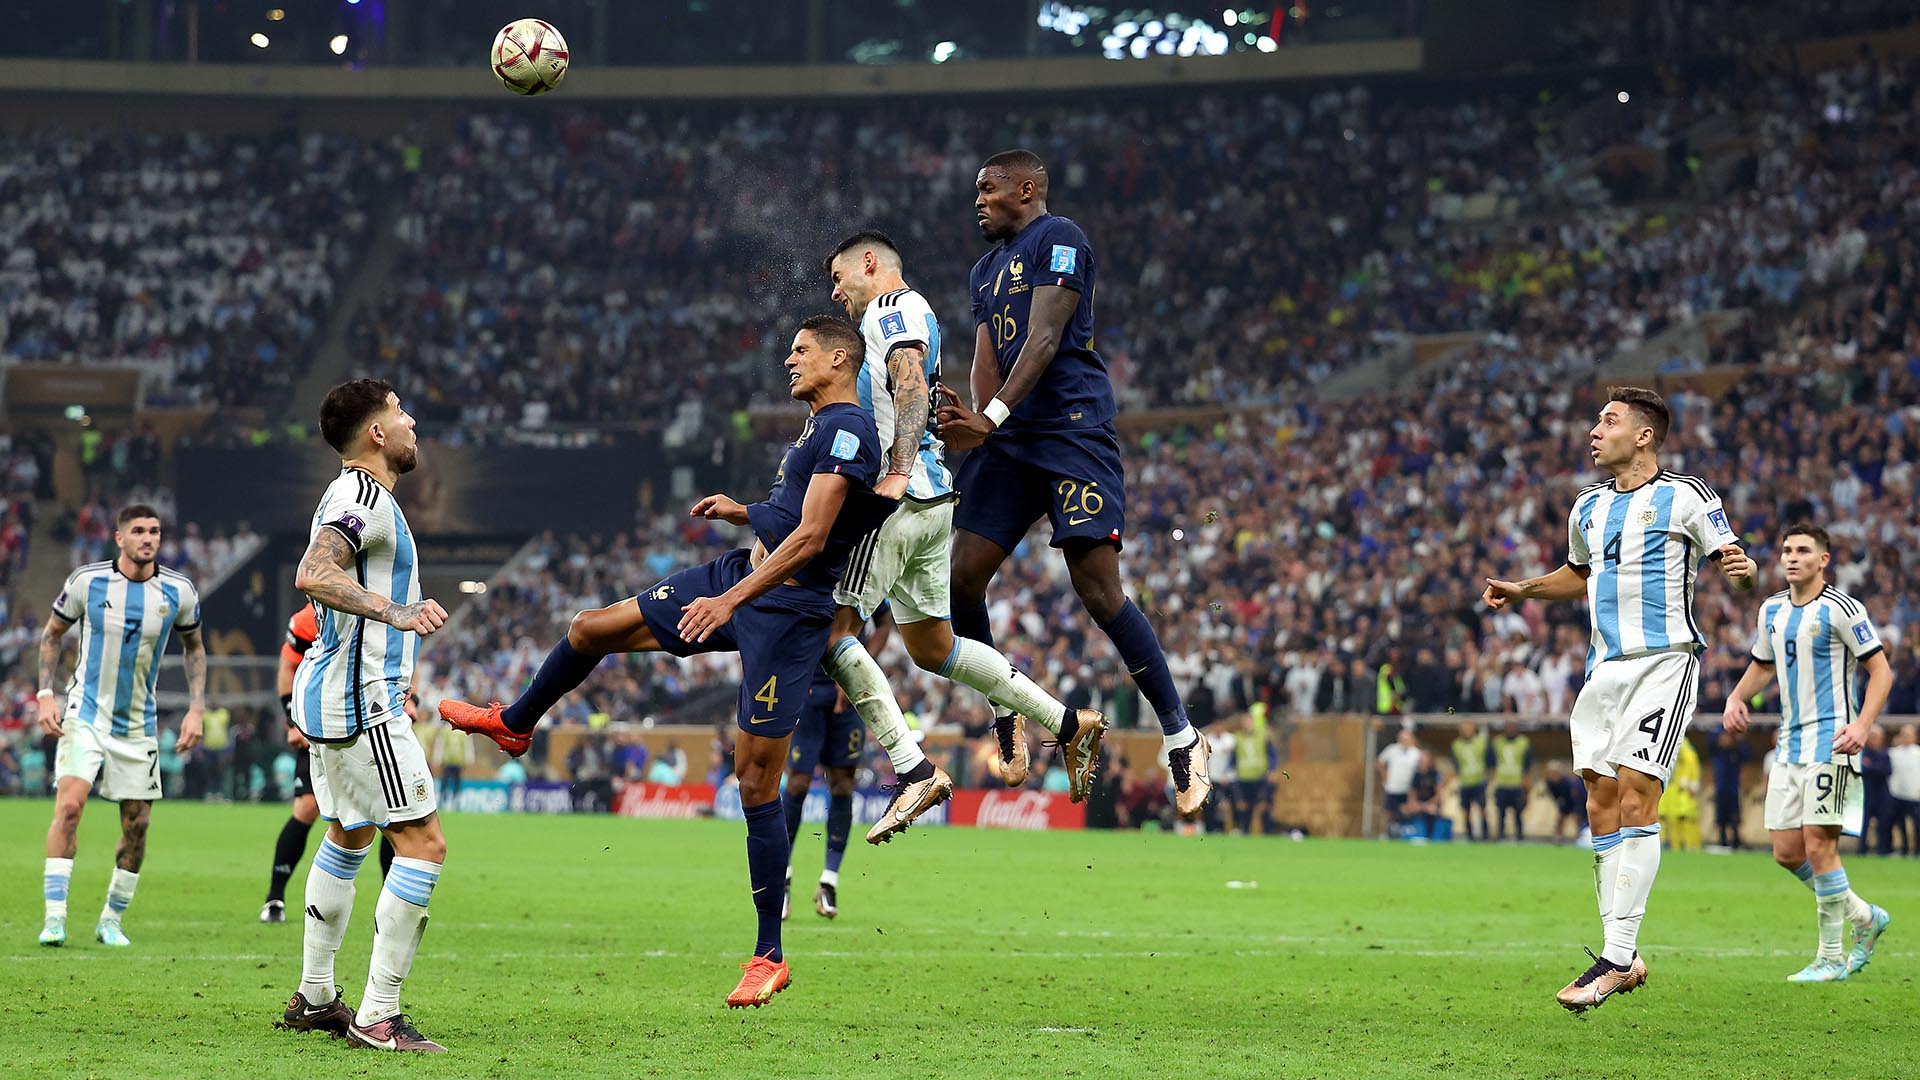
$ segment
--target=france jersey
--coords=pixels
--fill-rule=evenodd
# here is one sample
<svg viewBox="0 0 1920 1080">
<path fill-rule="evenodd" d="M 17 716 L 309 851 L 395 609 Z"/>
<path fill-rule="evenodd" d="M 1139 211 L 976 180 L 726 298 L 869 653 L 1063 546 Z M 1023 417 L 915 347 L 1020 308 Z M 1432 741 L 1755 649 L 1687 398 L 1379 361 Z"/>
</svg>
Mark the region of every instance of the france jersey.
<svg viewBox="0 0 1920 1080">
<path fill-rule="evenodd" d="M 928 302 L 915 290 L 908 288 L 882 294 L 869 304 L 860 321 L 865 345 L 865 359 L 858 377 L 857 391 L 860 405 L 873 415 L 883 455 L 882 472 L 890 465 L 889 454 L 895 437 L 895 417 L 889 363 L 893 350 L 910 345 L 925 348 L 924 368 L 929 389 L 939 381 L 941 368 L 941 336 L 938 322 Z M 952 475 L 944 461 L 944 446 L 930 428 L 923 433 L 905 498 L 920 502 L 939 502 L 954 498 Z"/>
<path fill-rule="evenodd" d="M 1662 470 L 1653 479 L 1629 491 L 1618 491 L 1610 481 L 1588 487 L 1577 496 L 1569 521 L 1568 565 L 1589 570 L 1586 588 L 1592 631 L 1587 667 L 1589 677 L 1598 663 L 1673 649 L 1699 652 L 1707 644 L 1691 614 L 1694 588 L 1699 568 L 1725 545 L 1737 543 L 1719 497 L 1699 479 Z"/>
<path fill-rule="evenodd" d="M 1055 357 L 1029 395 L 1012 412 L 998 432 L 1009 433 L 1097 427 L 1110 422 L 1118 412 L 1106 363 L 1093 347 L 1096 268 L 1090 244 L 1079 227 L 1068 218 L 1045 213 L 980 258 L 969 275 L 975 324 L 990 329 L 1001 379 L 1006 379 L 1027 339 L 1033 288 L 1041 286 L 1064 286 L 1078 293 L 1079 301 L 1064 330 Z"/>
<path fill-rule="evenodd" d="M 417 654 L 418 636 L 370 619 L 330 609 L 315 601 L 318 635 L 296 672 L 293 693 L 294 722 L 310 740 L 342 743 L 356 738 L 362 730 L 403 712 Z M 356 552 L 355 575 L 362 586 L 401 605 L 419 602 L 421 595 L 414 538 L 393 495 L 365 471 L 346 467 L 325 491 L 311 522 L 310 537 L 331 528 L 347 539 Z"/>
<path fill-rule="evenodd" d="M 1828 587 L 1803 607 L 1793 604 L 1789 591 L 1779 592 L 1762 603 L 1751 654 L 1756 661 L 1775 667 L 1781 689 L 1782 721 L 1776 761 L 1786 764 L 1828 763 L 1834 758 L 1833 742 L 1836 732 L 1854 719 L 1857 704 L 1852 691 L 1859 663 L 1882 650 L 1882 643 L 1863 605 L 1838 589 Z"/>
<path fill-rule="evenodd" d="M 193 583 L 179 572 L 160 566 L 144 582 L 132 582 L 119 571 L 115 560 L 81 566 L 70 575 L 52 608 L 61 620 L 80 625 L 80 653 L 68 689 L 64 722 L 80 722 L 115 736 L 157 737 L 157 663 L 173 630 L 192 631 L 201 625 L 200 599 Z"/>
<path fill-rule="evenodd" d="M 815 473 L 832 473 L 847 476 L 852 484 L 821 552 L 793 574 L 799 588 L 831 607 L 831 592 L 845 570 L 848 555 L 856 543 L 884 522 L 896 507 L 892 501 L 873 494 L 872 487 L 883 476 L 885 451 L 876 434 L 872 415 L 853 403 L 839 402 L 822 406 L 808 418 L 798 439 L 787 449 L 766 500 L 747 506 L 749 524 L 756 538 L 771 553 L 801 524 L 806 491 Z M 787 593 L 785 589 L 776 589 L 762 600 Z"/>
</svg>

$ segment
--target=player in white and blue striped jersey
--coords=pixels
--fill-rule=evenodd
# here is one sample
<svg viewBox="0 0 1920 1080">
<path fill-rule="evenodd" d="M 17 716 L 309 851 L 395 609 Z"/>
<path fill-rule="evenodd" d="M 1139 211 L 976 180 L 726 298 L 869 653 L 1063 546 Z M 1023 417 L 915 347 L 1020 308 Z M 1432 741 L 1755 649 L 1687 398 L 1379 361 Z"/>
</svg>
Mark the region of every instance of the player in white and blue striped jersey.
<svg viewBox="0 0 1920 1080">
<path fill-rule="evenodd" d="M 1556 997 L 1563 1007 L 1578 1012 L 1645 984 L 1647 966 L 1637 951 L 1638 935 L 1660 860 L 1659 803 L 1695 708 L 1699 674 L 1698 655 L 1708 644 L 1693 617 L 1692 602 L 1698 571 L 1711 559 L 1737 590 L 1748 591 L 1755 582 L 1755 568 L 1736 540 L 1719 497 L 1699 479 L 1661 470 L 1655 457 L 1670 428 L 1670 414 L 1662 398 L 1650 389 L 1614 388 L 1589 435 L 1592 464 L 1613 478 L 1580 491 L 1570 515 L 1567 563 L 1547 576 L 1517 583 L 1490 578 L 1483 598 L 1495 611 L 1518 599 L 1587 600 L 1592 631 L 1585 683 L 1569 718 L 1574 764 L 1586 783 L 1595 860 L 1596 893 L 1605 937 L 1604 952 Z"/>
<path fill-rule="evenodd" d="M 1825 529 L 1805 522 L 1792 525 L 1782 537 L 1780 558 L 1789 587 L 1762 603 L 1749 666 L 1728 698 L 1723 715 L 1727 730 L 1741 734 L 1749 724 L 1748 701 L 1778 677 L 1782 718 L 1775 764 L 1769 775 L 1765 819 L 1777 861 L 1817 894 L 1818 951 L 1814 960 L 1788 979 L 1793 982 L 1842 981 L 1870 963 L 1877 942 L 1891 921 L 1886 911 L 1853 894 L 1837 846 L 1848 816 L 1858 827 L 1862 797 L 1857 758 L 1887 700 L 1894 680 L 1879 637 L 1863 604 L 1826 583 L 1830 538 Z M 1852 952 L 1843 946 L 1843 926 L 1852 925 Z M 1865 670 L 1865 686 L 1856 700 L 1856 675 Z"/>
<path fill-rule="evenodd" d="M 428 903 L 446 856 L 432 776 L 405 712 L 419 637 L 441 628 L 447 615 L 437 602 L 421 598 L 416 543 L 393 492 L 399 478 L 419 464 L 415 426 L 388 382 L 362 378 L 331 388 L 320 408 L 320 429 L 341 459 L 342 471 L 326 488 L 312 520 L 309 546 L 296 572 L 295 586 L 315 603 L 318 634 L 296 674 L 292 697 L 293 722 L 311 744 L 311 773 L 319 814 L 330 823 L 307 878 L 304 959 L 299 987 L 284 1012 L 282 1024 L 296 1030 L 324 1030 L 376 1049 L 440 1053 L 445 1048 L 423 1037 L 399 1010 L 399 992 L 425 931 Z M 396 854 L 377 902 L 370 974 L 357 1015 L 336 993 L 333 965 L 354 905 L 354 878 L 379 830 L 392 842 Z"/>
<path fill-rule="evenodd" d="M 106 903 L 95 929 L 96 940 L 113 947 L 130 945 L 122 929 L 123 916 L 132 901 L 143 862 L 152 801 L 160 798 L 157 686 L 160 658 L 173 631 L 180 631 L 191 697 L 175 745 L 190 750 L 200 739 L 207 670 L 198 591 L 184 575 L 156 563 L 163 530 L 156 510 L 137 504 L 124 508 L 116 518 L 116 558 L 79 567 L 68 577 L 41 635 L 38 719 L 44 733 L 57 737 L 55 810 L 47 838 L 43 893 L 45 916 L 40 944 L 60 947 L 66 940 L 67 903 L 79 822 L 90 790 L 119 803 L 122 833 Z M 80 652 L 62 704 L 53 689 L 63 638 L 78 625 Z"/>
<path fill-rule="evenodd" d="M 1027 716 L 1057 735 L 1065 724 L 1086 725 L 1085 735 L 1064 742 L 1096 746 L 1105 719 L 1092 709 L 1071 712 L 989 644 L 954 634 L 951 622 L 951 554 L 955 492 L 941 442 L 930 429 L 931 389 L 940 382 L 942 339 L 939 323 L 925 298 L 905 283 L 900 253 L 886 234 L 868 230 L 842 240 L 825 262 L 833 296 L 860 325 L 866 354 L 855 386 L 860 406 L 871 413 L 889 466 L 875 493 L 901 502 L 882 527 L 856 545 L 834 596 L 838 608 L 825 667 L 887 753 L 904 786 L 925 782 L 950 790 L 951 778 L 928 760 L 910 733 L 885 675 L 859 639 L 859 630 L 888 601 L 903 644 L 916 665 L 984 693 L 995 706 L 1004 775 L 1011 787 L 1025 782 L 1030 762 L 1016 716 Z M 1084 799 L 1096 755 L 1069 756 L 1071 798 Z M 868 833 L 869 842 L 883 842 L 906 824 L 892 809 Z"/>
</svg>

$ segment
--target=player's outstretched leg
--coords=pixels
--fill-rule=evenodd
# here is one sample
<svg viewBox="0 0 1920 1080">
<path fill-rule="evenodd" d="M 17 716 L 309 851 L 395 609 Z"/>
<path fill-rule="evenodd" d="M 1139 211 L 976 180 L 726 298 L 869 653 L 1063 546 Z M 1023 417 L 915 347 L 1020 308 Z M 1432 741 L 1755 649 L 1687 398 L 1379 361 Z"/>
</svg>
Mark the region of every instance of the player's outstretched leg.
<svg viewBox="0 0 1920 1080">
<path fill-rule="evenodd" d="M 827 651 L 823 665 L 888 756 L 897 776 L 894 798 L 867 835 L 867 842 L 879 845 L 905 829 L 922 814 L 950 798 L 954 784 L 947 772 L 928 760 L 914 740 L 881 668 L 851 632 L 837 638 Z M 858 615 L 843 607 L 836 617 L 836 626 L 843 626 L 850 613 L 857 626 Z"/>
<path fill-rule="evenodd" d="M 1086 609 L 1113 644 L 1132 678 L 1158 716 L 1175 786 L 1177 813 L 1189 818 L 1199 814 L 1211 791 L 1209 772 L 1210 745 L 1204 735 L 1192 727 L 1171 676 L 1162 647 L 1147 618 L 1122 591 L 1117 548 L 1107 542 L 1077 543 L 1066 549 L 1071 580 Z"/>
<path fill-rule="evenodd" d="M 428 920 L 428 904 L 445 860 L 446 846 L 435 814 L 420 820 L 397 825 L 387 831 L 395 840 L 396 855 L 379 896 L 375 916 L 375 933 L 368 980 L 349 1036 L 355 1043 L 377 1049 L 433 1053 L 446 1052 L 443 1046 L 421 1035 L 400 1010 L 400 991 L 418 951 Z"/>
<path fill-rule="evenodd" d="M 1081 802 L 1088 796 L 1098 763 L 1100 743 L 1106 728 L 1105 716 L 1093 710 L 1071 710 L 1038 685 L 991 645 L 956 635 L 947 620 L 930 619 L 901 624 L 899 632 L 917 666 L 982 692 L 992 701 L 999 715 L 1012 714 L 1012 720 L 1003 726 L 996 722 L 1004 782 L 1010 787 L 1020 787 L 1028 777 L 1029 759 L 1019 719 L 1032 719 L 1057 737 L 1068 773 L 1070 801 Z"/>
<path fill-rule="evenodd" d="M 353 838 L 332 825 L 323 839 L 311 863 L 305 891 L 305 932 L 301 983 L 287 1006 L 280 1026 L 293 1030 L 320 1030 L 344 1038 L 355 1017 L 341 998 L 334 980 L 334 962 L 350 921 L 355 896 L 354 881 L 372 843 L 371 828 L 362 830 L 361 847 L 352 847 Z"/>
<path fill-rule="evenodd" d="M 581 685 L 604 656 L 624 652 L 658 650 L 658 646 L 634 597 L 608 607 L 583 611 L 574 616 L 566 636 L 550 652 L 523 693 L 509 706 L 494 702 L 484 707 L 450 699 L 440 702 L 439 713 L 454 729 L 486 736 L 512 757 L 522 756 L 531 746 L 531 735 L 540 720 L 562 696 Z"/>
</svg>

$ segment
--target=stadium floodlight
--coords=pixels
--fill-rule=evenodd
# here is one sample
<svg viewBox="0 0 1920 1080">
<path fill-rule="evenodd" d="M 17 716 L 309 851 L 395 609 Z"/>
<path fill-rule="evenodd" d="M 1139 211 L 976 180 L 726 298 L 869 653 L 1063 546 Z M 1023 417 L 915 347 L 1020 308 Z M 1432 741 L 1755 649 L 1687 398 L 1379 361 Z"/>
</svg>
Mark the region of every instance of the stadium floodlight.
<svg viewBox="0 0 1920 1080">
<path fill-rule="evenodd" d="M 270 43 L 269 38 L 264 33 L 256 32 L 250 36 L 250 42 L 257 48 L 264 49 L 268 47 Z"/>
<path fill-rule="evenodd" d="M 957 43 L 950 41 L 944 41 L 934 45 L 931 57 L 933 63 L 943 63 L 952 58 L 957 51 Z"/>
<path fill-rule="evenodd" d="M 1222 16 L 1225 26 L 1232 27 L 1236 25 L 1238 21 L 1238 12 L 1232 9 L 1227 9 L 1223 11 Z"/>
<path fill-rule="evenodd" d="M 1145 58 L 1151 46 L 1151 42 L 1146 37 L 1135 37 L 1132 42 L 1129 49 L 1134 58 Z"/>
<path fill-rule="evenodd" d="M 286 16 L 285 10 L 280 8 L 273 8 L 267 14 L 268 20 L 276 22 L 284 20 Z"/>
<path fill-rule="evenodd" d="M 337 56 L 343 55 L 347 48 L 349 43 L 349 39 L 347 35 L 343 34 L 333 36 L 329 43 L 329 47 L 332 53 Z"/>
<path fill-rule="evenodd" d="M 1630 100 L 1630 93 L 1622 89 L 1616 96 L 1617 101 L 1622 104 L 1627 104 Z"/>
<path fill-rule="evenodd" d="M 1271 36 L 1262 36 L 1258 39 L 1257 46 L 1260 51 L 1266 53 L 1271 53 L 1277 50 L 1277 42 Z"/>
</svg>

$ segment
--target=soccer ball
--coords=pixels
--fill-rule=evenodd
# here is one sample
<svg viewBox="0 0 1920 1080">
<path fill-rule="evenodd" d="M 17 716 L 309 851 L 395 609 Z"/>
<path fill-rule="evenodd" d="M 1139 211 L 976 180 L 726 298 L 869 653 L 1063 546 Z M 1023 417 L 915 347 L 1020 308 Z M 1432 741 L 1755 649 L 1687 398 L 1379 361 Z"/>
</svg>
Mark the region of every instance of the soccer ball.
<svg viewBox="0 0 1920 1080">
<path fill-rule="evenodd" d="M 556 88 L 565 77 L 569 64 L 569 52 L 565 40 L 555 27 L 539 19 L 526 18 L 517 20 L 503 27 L 496 36 L 491 49 L 491 67 L 497 78 L 510 90 L 521 95 L 538 95 Z"/>
</svg>

